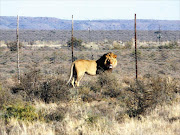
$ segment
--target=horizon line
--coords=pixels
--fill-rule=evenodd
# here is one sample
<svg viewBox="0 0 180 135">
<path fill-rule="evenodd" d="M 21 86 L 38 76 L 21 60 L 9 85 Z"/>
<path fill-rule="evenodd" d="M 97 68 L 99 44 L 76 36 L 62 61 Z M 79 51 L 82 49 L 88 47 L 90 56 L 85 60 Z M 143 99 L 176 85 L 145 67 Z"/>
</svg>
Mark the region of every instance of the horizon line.
<svg viewBox="0 0 180 135">
<path fill-rule="evenodd" d="M 64 20 L 72 20 L 70 19 L 61 18 L 55 17 L 50 17 L 46 16 L 48 17 L 42 16 L 23 16 L 19 15 L 15 16 L 4 16 L 0 15 L 0 17 L 17 17 L 17 16 L 21 17 L 25 17 L 29 18 L 27 17 L 32 18 L 54 18 Z M 134 18 L 132 19 L 116 19 L 110 18 L 112 19 L 108 18 L 110 19 L 100 19 L 102 18 L 96 19 L 98 18 L 90 19 L 75 19 L 73 18 L 74 21 L 92 21 L 103 20 L 107 21 L 105 20 L 134 20 Z M 180 21 L 180 20 L 176 19 L 178 20 L 174 19 L 144 19 L 140 18 L 140 19 L 137 18 L 136 20 L 151 20 L 166 21 Z"/>
</svg>

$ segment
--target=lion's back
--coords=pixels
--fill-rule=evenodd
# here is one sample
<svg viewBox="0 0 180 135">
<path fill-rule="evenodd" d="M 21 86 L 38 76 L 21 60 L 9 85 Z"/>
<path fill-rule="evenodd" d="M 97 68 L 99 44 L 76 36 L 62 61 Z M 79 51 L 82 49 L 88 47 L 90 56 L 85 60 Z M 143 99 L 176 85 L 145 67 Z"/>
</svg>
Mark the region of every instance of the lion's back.
<svg viewBox="0 0 180 135">
<path fill-rule="evenodd" d="M 95 74 L 97 69 L 97 65 L 96 61 L 92 60 L 87 60 L 79 59 L 81 60 L 77 60 L 73 63 L 75 63 L 75 67 L 78 73 L 79 72 L 87 72 L 89 74 L 94 75 Z"/>
</svg>

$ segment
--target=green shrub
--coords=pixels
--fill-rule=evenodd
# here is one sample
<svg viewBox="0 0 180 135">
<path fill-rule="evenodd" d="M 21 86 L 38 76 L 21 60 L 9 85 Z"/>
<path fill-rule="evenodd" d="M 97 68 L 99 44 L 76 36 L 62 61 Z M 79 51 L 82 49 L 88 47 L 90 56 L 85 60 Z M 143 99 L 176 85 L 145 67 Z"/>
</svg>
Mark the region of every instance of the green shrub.
<svg viewBox="0 0 180 135">
<path fill-rule="evenodd" d="M 20 120 L 27 121 L 33 121 L 41 119 L 33 106 L 29 105 L 19 105 L 15 104 L 17 105 L 12 105 L 4 106 L 4 113 L 3 117 L 7 120 L 12 118 L 16 118 Z"/>
<path fill-rule="evenodd" d="M 58 121 L 62 121 L 67 110 L 64 108 L 57 108 L 57 110 L 48 112 L 46 110 L 42 109 L 38 111 L 36 109 L 33 105 L 25 104 L 14 104 L 12 105 L 4 106 L 2 110 L 3 110 L 2 113 L 1 117 L 8 121 L 9 120 L 12 118 L 13 118 L 24 121 L 28 121 L 30 122 L 39 120 L 40 121 L 47 122 Z"/>
</svg>

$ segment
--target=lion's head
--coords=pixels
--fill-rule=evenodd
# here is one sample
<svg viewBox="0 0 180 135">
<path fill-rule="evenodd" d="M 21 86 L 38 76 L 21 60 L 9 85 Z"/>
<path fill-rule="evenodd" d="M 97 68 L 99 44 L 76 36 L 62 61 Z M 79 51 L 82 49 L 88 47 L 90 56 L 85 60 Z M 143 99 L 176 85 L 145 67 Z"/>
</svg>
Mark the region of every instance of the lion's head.
<svg viewBox="0 0 180 135">
<path fill-rule="evenodd" d="M 104 65 L 109 69 L 111 69 L 117 66 L 117 58 L 116 60 L 117 57 L 118 56 L 113 53 L 111 51 L 109 54 L 108 52 L 105 56 L 105 58 Z"/>
</svg>

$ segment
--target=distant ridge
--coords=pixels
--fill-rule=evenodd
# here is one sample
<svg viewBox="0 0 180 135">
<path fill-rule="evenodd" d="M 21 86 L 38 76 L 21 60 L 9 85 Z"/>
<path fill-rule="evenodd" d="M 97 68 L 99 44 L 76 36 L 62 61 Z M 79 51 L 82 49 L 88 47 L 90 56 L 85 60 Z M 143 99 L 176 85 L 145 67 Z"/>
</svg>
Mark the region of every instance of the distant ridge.
<svg viewBox="0 0 180 135">
<path fill-rule="evenodd" d="M 20 17 L 20 29 L 37 30 L 70 30 L 71 28 L 71 20 L 67 20 L 55 18 L 47 17 Z M 74 20 L 74 30 L 87 30 L 89 26 L 92 30 L 133 30 L 134 28 L 134 20 L 86 20 Z M 137 30 L 158 30 L 160 25 L 162 31 L 163 30 L 170 30 L 174 31 L 176 30 L 180 31 L 180 20 L 156 20 L 144 19 L 140 19 L 138 20 L 137 21 Z M 0 29 L 16 29 L 16 17 L 0 16 Z"/>
</svg>

